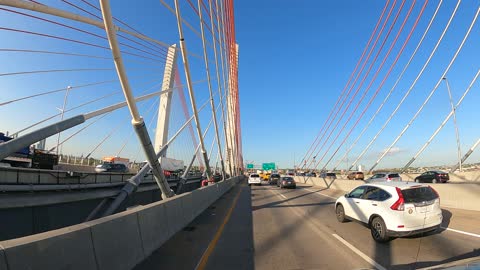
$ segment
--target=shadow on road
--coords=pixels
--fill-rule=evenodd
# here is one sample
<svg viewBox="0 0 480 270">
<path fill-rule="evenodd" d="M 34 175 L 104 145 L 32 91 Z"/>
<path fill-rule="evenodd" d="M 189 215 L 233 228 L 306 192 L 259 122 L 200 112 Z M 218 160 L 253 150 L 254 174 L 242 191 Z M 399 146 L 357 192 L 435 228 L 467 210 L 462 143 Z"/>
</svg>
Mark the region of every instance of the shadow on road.
<svg viewBox="0 0 480 270">
<path fill-rule="evenodd" d="M 309 192 L 293 197 L 284 200 L 280 200 L 272 202 L 257 206 L 252 207 L 252 211 L 255 211 L 260 209 L 273 207 L 280 204 L 297 199 L 302 197 L 307 196 L 311 194 L 318 193 L 326 189 L 327 188 L 322 188 L 324 189 L 316 190 L 318 191 Z M 274 196 L 276 196 L 275 194 Z"/>
</svg>

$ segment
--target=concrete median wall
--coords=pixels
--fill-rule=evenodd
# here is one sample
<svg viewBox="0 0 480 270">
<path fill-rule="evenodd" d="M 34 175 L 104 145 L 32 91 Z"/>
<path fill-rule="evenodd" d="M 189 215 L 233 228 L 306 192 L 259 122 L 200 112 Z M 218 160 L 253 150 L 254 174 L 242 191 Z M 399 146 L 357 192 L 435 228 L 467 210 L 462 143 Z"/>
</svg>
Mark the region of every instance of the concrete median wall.
<svg viewBox="0 0 480 270">
<path fill-rule="evenodd" d="M 480 184 L 474 183 L 445 183 L 443 184 L 429 184 L 438 192 L 441 199 L 441 205 L 445 207 L 456 208 L 460 209 L 480 211 Z M 333 181 L 331 180 L 315 177 L 310 177 L 296 176 L 295 180 L 300 183 L 312 184 L 312 185 L 320 187 L 343 191 L 345 193 L 349 192 L 358 186 L 365 183 L 364 181 L 356 180 L 345 180 L 337 179 Z"/>
<path fill-rule="evenodd" d="M 151 254 L 176 233 L 192 221 L 197 216 L 238 182 L 242 177 L 236 177 L 164 200 L 154 203 L 134 208 L 111 216 L 80 224 L 60 229 L 16 239 L 0 242 L 0 269 L 11 270 L 27 269 L 32 270 L 39 269 L 80 269 L 131 269 Z"/>
</svg>

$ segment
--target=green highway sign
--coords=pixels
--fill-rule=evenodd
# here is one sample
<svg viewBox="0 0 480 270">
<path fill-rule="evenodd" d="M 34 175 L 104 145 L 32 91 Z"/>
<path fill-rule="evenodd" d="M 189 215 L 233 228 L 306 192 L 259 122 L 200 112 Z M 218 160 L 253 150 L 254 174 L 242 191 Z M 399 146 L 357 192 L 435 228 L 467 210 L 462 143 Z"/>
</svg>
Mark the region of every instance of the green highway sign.
<svg viewBox="0 0 480 270">
<path fill-rule="evenodd" d="M 253 169 L 254 168 L 254 164 L 247 164 L 247 169 Z"/>
<path fill-rule="evenodd" d="M 262 169 L 265 170 L 275 170 L 276 168 L 275 163 L 262 163 Z"/>
</svg>

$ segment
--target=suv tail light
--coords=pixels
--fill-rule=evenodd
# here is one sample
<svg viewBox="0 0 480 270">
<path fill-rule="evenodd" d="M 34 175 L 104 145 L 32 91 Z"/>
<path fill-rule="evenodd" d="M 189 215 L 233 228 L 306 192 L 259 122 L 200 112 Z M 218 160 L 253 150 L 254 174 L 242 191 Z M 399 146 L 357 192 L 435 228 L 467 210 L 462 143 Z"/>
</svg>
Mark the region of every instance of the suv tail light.
<svg viewBox="0 0 480 270">
<path fill-rule="evenodd" d="M 396 189 L 396 190 L 399 197 L 397 201 L 390 207 L 393 210 L 400 211 L 404 211 L 404 199 L 403 195 L 401 191 L 397 186 Z"/>
<path fill-rule="evenodd" d="M 440 198 L 439 194 L 435 189 L 430 186 L 430 187 L 435 194 L 436 194 L 439 201 L 440 204 Z"/>
</svg>

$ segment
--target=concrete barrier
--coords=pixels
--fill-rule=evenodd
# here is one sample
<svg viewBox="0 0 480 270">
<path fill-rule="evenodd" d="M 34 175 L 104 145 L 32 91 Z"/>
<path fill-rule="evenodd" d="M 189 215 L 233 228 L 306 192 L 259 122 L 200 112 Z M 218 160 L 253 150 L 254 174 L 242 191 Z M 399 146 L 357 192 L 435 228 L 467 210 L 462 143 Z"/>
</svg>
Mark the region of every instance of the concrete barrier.
<svg viewBox="0 0 480 270">
<path fill-rule="evenodd" d="M 99 269 L 130 269 L 142 261 L 175 234 L 187 225 L 210 205 L 237 183 L 238 179 L 234 178 L 222 182 L 144 206 L 137 207 L 111 216 L 80 224 L 26 237 L 0 242 L 0 269 L 12 270 L 23 269 L 35 270 L 40 269 Z"/>
<path fill-rule="evenodd" d="M 143 207 L 142 211 L 138 211 L 138 217 L 139 225 L 141 233 L 142 241 L 143 248 L 146 256 L 148 256 L 156 250 L 160 246 L 164 243 L 173 235 L 168 226 L 169 220 L 168 222 L 166 211 L 166 204 L 158 202 Z"/>
<path fill-rule="evenodd" d="M 97 269 L 90 227 L 80 224 L 62 229 L 47 232 L 22 238 L 0 242 L 0 246 L 2 246 L 4 250 L 7 267 L 0 269 L 16 270 L 39 269 L 70 269 L 74 270 L 91 269 Z"/>
<path fill-rule="evenodd" d="M 434 188 L 439 194 L 441 201 L 441 205 L 445 207 L 469 210 L 480 211 L 480 184 L 472 183 L 447 183 L 445 184 L 427 184 Z M 312 184 L 312 185 L 320 187 L 333 189 L 342 191 L 346 193 L 365 183 L 364 181 L 355 180 L 343 180 L 337 179 L 333 181 L 331 180 L 324 180 L 323 178 L 313 177 L 306 177 L 296 176 L 295 180 L 300 183 Z"/>
<path fill-rule="evenodd" d="M 99 269 L 132 269 L 137 263 L 145 258 L 145 254 L 143 248 L 138 221 L 137 212 L 133 211 L 125 211 L 115 215 L 88 222 L 84 224 L 90 227 L 97 263 Z"/>
</svg>

